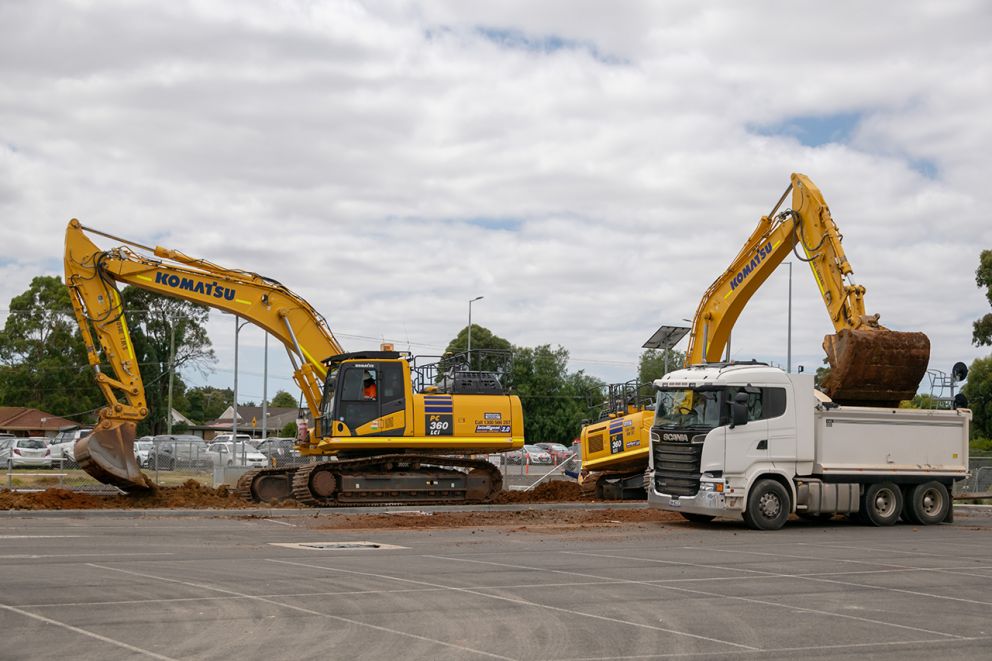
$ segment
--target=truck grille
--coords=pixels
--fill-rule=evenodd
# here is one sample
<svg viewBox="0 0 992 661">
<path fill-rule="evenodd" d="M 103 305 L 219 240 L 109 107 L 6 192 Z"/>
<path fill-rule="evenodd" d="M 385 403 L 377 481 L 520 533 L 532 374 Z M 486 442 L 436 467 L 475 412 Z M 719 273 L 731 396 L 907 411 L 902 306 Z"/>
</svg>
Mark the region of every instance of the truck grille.
<svg viewBox="0 0 992 661">
<path fill-rule="evenodd" d="M 698 492 L 700 481 L 700 465 L 703 445 L 699 443 L 671 442 L 656 442 L 652 446 L 654 465 L 654 484 L 656 491 L 673 496 L 693 496 Z"/>
</svg>

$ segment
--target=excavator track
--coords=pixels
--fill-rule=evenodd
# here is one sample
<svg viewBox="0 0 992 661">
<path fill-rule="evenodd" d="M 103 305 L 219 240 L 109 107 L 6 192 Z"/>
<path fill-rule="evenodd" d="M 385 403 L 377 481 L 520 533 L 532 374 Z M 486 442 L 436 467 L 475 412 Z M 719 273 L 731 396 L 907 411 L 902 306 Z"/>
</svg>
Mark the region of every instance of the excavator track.
<svg viewBox="0 0 992 661">
<path fill-rule="evenodd" d="M 254 501 L 260 491 L 252 486 L 260 478 L 282 474 L 287 470 L 293 470 L 291 477 L 291 496 L 301 504 L 320 507 L 353 506 L 464 504 L 487 502 L 502 490 L 502 473 L 489 461 L 428 455 L 396 454 L 304 465 L 296 469 L 262 469 L 245 474 L 239 482 L 238 493 Z"/>
<path fill-rule="evenodd" d="M 235 491 L 240 498 L 252 502 L 274 502 L 292 498 L 292 483 L 293 475 L 299 467 L 286 467 L 257 469 L 248 471 L 241 476 L 235 486 Z"/>
</svg>

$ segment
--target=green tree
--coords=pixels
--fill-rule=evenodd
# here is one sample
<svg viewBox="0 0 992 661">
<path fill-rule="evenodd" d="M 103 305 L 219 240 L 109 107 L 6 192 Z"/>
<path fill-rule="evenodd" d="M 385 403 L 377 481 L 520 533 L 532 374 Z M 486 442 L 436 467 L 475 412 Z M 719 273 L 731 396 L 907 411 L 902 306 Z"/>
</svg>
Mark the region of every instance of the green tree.
<svg viewBox="0 0 992 661">
<path fill-rule="evenodd" d="M 85 350 L 71 306 L 67 290 L 58 276 L 39 276 L 33 278 L 27 290 L 10 300 L 8 316 L 0 336 L 0 405 L 32 407 L 61 416 L 69 416 L 97 409 L 104 403 L 88 363 Z"/>
<path fill-rule="evenodd" d="M 276 394 L 270 401 L 269 405 L 273 407 L 297 407 L 299 402 L 297 398 L 285 391 L 280 390 Z"/>
<path fill-rule="evenodd" d="M 229 407 L 233 404 L 233 390 L 229 388 L 220 389 L 210 386 L 200 386 L 187 390 L 185 400 L 185 408 L 179 410 L 188 418 L 198 423 L 203 424 L 217 419 Z"/>
<path fill-rule="evenodd" d="M 174 350 L 173 406 L 178 410 L 186 409 L 185 396 L 186 386 L 180 375 L 181 370 L 190 368 L 204 371 L 216 359 L 204 325 L 207 319 L 208 309 L 204 306 L 179 299 L 160 295 L 138 287 L 126 287 L 121 293 L 125 311 L 125 316 L 143 380 L 149 414 L 138 426 L 138 434 L 151 434 L 164 433 L 167 428 L 168 395 L 170 371 L 170 353 Z"/>
<path fill-rule="evenodd" d="M 976 271 L 976 283 L 979 288 L 985 288 L 988 301 L 992 306 L 992 250 L 983 250 L 980 256 L 980 264 Z M 992 345 L 992 313 L 988 313 L 973 323 L 973 343 L 977 346 L 985 346 Z"/>
<path fill-rule="evenodd" d="M 520 397 L 524 412 L 525 436 L 529 443 L 548 441 L 569 443 L 578 435 L 582 421 L 588 417 L 590 406 L 601 399 L 603 382 L 582 372 L 569 373 L 567 369 L 569 352 L 561 346 L 553 349 L 548 344 L 533 348 L 517 347 L 514 351 L 512 383 L 516 394 Z"/>
<path fill-rule="evenodd" d="M 686 360 L 683 352 L 671 349 L 646 349 L 640 356 L 638 368 L 638 382 L 645 384 L 649 384 L 665 375 L 669 371 L 681 368 Z"/>
<path fill-rule="evenodd" d="M 496 335 L 486 328 L 472 323 L 471 330 L 472 353 L 473 353 L 471 369 L 483 371 L 500 371 L 503 365 L 499 356 L 495 355 L 486 356 L 486 351 L 508 352 L 513 352 L 513 346 L 509 341 Z M 445 354 L 458 354 L 468 351 L 468 335 L 469 327 L 465 326 L 445 348 Z"/>
<path fill-rule="evenodd" d="M 280 431 L 280 436 L 285 437 L 296 438 L 298 431 L 297 424 L 294 422 L 290 422 L 284 425 Z"/>
<path fill-rule="evenodd" d="M 963 387 L 962 392 L 968 400 L 968 405 L 973 414 L 972 427 L 972 438 L 992 438 L 992 356 L 976 359 L 969 369 L 967 381 Z"/>
</svg>

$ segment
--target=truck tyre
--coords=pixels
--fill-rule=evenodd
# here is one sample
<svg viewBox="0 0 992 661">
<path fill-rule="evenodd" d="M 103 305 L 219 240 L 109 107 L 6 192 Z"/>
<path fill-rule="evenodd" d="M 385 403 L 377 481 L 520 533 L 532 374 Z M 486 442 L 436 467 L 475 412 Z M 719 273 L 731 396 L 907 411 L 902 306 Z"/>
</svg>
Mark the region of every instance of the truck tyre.
<svg viewBox="0 0 992 661">
<path fill-rule="evenodd" d="M 945 520 L 951 501 L 948 491 L 944 485 L 936 481 L 932 481 L 920 485 L 916 485 L 909 490 L 905 507 L 907 518 L 916 523 L 927 525 L 937 524 Z"/>
<path fill-rule="evenodd" d="M 791 508 L 789 493 L 781 484 L 774 480 L 764 479 L 758 481 L 752 488 L 748 498 L 747 507 L 743 514 L 743 518 L 746 524 L 753 529 L 760 530 L 776 530 L 782 527 L 788 518 Z"/>
<path fill-rule="evenodd" d="M 710 515 L 685 512 L 680 512 L 681 516 L 688 521 L 694 523 L 701 523 L 703 524 L 711 522 L 715 517 L 715 515 Z"/>
<path fill-rule="evenodd" d="M 887 526 L 894 525 L 898 520 L 903 508 L 903 500 L 902 491 L 894 484 L 890 482 L 883 482 L 867 485 L 861 504 L 861 518 L 863 522 L 875 526 Z"/>
</svg>

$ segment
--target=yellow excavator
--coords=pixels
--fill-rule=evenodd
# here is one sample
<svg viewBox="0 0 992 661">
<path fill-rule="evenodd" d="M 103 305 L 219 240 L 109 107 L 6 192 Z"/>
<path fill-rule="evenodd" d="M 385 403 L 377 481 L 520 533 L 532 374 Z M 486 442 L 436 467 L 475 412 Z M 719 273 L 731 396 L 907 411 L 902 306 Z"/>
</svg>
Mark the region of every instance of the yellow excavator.
<svg viewBox="0 0 992 661">
<path fill-rule="evenodd" d="M 253 323 L 283 342 L 293 365 L 295 378 L 314 422 L 314 428 L 301 431 L 297 449 L 314 460 L 301 466 L 258 469 L 247 472 L 238 480 L 237 491 L 249 501 L 270 501 L 292 498 L 309 505 L 486 502 L 502 489 L 502 477 L 495 465 L 471 456 L 520 449 L 524 443 L 522 406 L 518 397 L 507 394 L 499 373 L 475 371 L 458 355 L 423 360 L 384 346 L 382 351 L 344 352 L 325 320 L 309 303 L 276 281 L 248 271 L 229 269 L 162 247 L 150 247 L 94 230 L 73 219 L 67 227 L 64 259 L 66 283 L 96 381 L 107 402 L 92 434 L 77 441 L 74 454 L 81 467 L 96 479 L 131 493 L 152 489 L 154 484 L 140 471 L 133 449 L 137 422 L 148 415 L 144 389 L 117 285 L 123 283 L 229 312 Z M 106 251 L 94 245 L 87 232 L 125 244 Z"/>
<path fill-rule="evenodd" d="M 769 215 L 763 217 L 729 267 L 705 292 L 694 316 L 685 365 L 719 361 L 730 337 L 731 329 L 752 296 L 789 253 L 809 265 L 836 333 L 824 337 L 823 345 L 831 369 L 829 377 L 821 386 L 826 394 L 840 404 L 889 407 L 914 396 L 929 363 L 930 344 L 924 333 L 892 331 L 880 325 L 878 314 L 870 315 L 865 312 L 865 287 L 851 282 L 852 269 L 841 245 L 842 238 L 819 189 L 804 174 L 792 173 L 790 184 Z M 791 191 L 792 208 L 778 212 Z"/>
<path fill-rule="evenodd" d="M 809 265 L 836 333 L 824 337 L 823 345 L 831 370 L 821 388 L 838 404 L 891 407 L 914 396 L 929 363 L 930 342 L 924 333 L 892 331 L 878 324 L 879 316 L 865 313 L 865 287 L 849 281 L 853 272 L 841 245 L 842 238 L 819 189 L 804 174 L 792 173 L 789 186 L 768 215 L 762 218 L 730 265 L 704 293 L 693 320 L 685 366 L 720 361 L 735 323 L 751 297 L 789 253 Z M 648 462 L 649 443 L 646 439 L 651 422 L 643 428 L 644 410 L 634 410 L 584 427 L 581 436 L 584 469 L 600 473 L 603 480 L 616 483 L 622 495 L 634 493 Z M 629 436 L 640 430 L 641 440 L 625 440 L 623 444 L 603 442 L 622 428 Z M 778 212 L 791 192 L 792 208 Z"/>
</svg>

